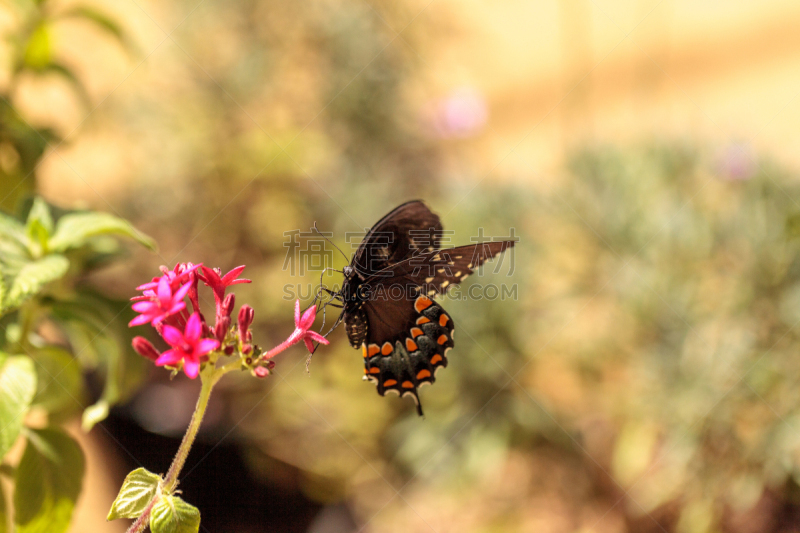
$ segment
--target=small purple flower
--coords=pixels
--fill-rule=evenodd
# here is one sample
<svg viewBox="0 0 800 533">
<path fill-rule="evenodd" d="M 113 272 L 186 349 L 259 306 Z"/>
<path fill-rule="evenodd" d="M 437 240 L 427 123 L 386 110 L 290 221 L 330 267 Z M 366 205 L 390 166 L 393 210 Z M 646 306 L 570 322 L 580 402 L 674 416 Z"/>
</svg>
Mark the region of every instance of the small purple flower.
<svg viewBox="0 0 800 533">
<path fill-rule="evenodd" d="M 177 289 L 174 293 L 166 276 L 164 276 L 159 279 L 157 287 L 157 291 L 147 296 L 147 300 L 138 301 L 132 305 L 133 310 L 141 314 L 129 322 L 129 327 L 137 326 L 147 323 L 152 323 L 155 325 L 161 322 L 169 316 L 177 313 L 185 309 L 186 305 L 183 300 L 190 288 L 191 282 L 185 284 Z"/>
<path fill-rule="evenodd" d="M 185 374 L 192 379 L 197 378 L 202 357 L 218 348 L 220 344 L 217 340 L 200 338 L 203 330 L 202 323 L 199 313 L 193 313 L 187 322 L 185 329 L 183 333 L 178 329 L 164 324 L 162 333 L 163 337 L 172 348 L 162 354 L 154 363 L 158 366 L 177 366 L 182 360 Z"/>
</svg>

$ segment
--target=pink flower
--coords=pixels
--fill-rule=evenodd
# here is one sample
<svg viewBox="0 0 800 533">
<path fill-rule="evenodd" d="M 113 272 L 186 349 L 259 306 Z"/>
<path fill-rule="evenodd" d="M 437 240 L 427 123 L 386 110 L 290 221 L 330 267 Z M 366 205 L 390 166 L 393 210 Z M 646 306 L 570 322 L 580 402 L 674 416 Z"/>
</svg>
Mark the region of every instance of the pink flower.
<svg viewBox="0 0 800 533">
<path fill-rule="evenodd" d="M 313 340 L 327 346 L 330 342 L 324 337 L 318 333 L 310 330 L 315 320 L 317 311 L 316 306 L 312 306 L 301 315 L 300 310 L 300 301 L 297 299 L 295 307 L 295 322 L 296 326 L 294 332 L 281 344 L 274 348 L 264 355 L 264 359 L 269 359 L 291 346 L 303 340 L 309 352 L 313 352 Z"/>
<path fill-rule="evenodd" d="M 233 269 L 223 276 L 220 269 L 211 269 L 202 265 L 202 273 L 198 275 L 204 282 L 208 286 L 214 291 L 215 298 L 217 302 L 217 306 L 221 304 L 224 298 L 226 288 L 232 285 L 252 282 L 248 279 L 237 279 L 238 275 L 244 270 L 245 266 L 243 265 Z"/>
<path fill-rule="evenodd" d="M 141 300 L 155 296 L 155 291 L 161 279 L 166 277 L 173 291 L 177 290 L 180 286 L 187 282 L 192 280 L 191 274 L 198 268 L 202 266 L 202 264 L 195 265 L 191 263 L 178 263 L 171 272 L 166 266 L 161 266 L 160 269 L 165 276 L 151 278 L 152 281 L 136 287 L 136 290 L 144 291 L 143 295 L 132 298 L 132 300 Z"/>
<path fill-rule="evenodd" d="M 221 344 L 216 340 L 210 339 L 201 339 L 202 329 L 202 322 L 199 313 L 193 313 L 187 323 L 183 333 L 178 329 L 168 325 L 164 325 L 162 334 L 167 343 L 173 348 L 163 353 L 154 363 L 158 366 L 177 366 L 183 360 L 185 374 L 192 379 L 196 378 L 199 372 L 201 358 L 210 352 L 217 349 Z"/>
<path fill-rule="evenodd" d="M 158 281 L 157 292 L 153 293 L 146 301 L 139 301 L 133 304 L 132 308 L 137 312 L 141 314 L 129 322 L 129 327 L 137 326 L 147 323 L 160 323 L 169 316 L 182 311 L 186 306 L 183 300 L 190 288 L 191 283 L 187 283 L 179 288 L 174 293 L 166 276 L 162 276 Z"/>
</svg>

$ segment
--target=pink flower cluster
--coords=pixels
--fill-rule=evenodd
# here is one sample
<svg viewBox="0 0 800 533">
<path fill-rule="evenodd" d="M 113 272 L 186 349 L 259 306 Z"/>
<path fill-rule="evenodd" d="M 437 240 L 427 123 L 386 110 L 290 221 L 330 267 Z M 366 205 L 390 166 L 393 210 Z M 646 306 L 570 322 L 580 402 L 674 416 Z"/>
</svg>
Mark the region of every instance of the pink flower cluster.
<svg viewBox="0 0 800 533">
<path fill-rule="evenodd" d="M 270 359 L 290 346 L 303 340 L 309 351 L 313 351 L 312 340 L 326 345 L 330 342 L 319 334 L 310 330 L 316 317 L 316 307 L 312 306 L 301 315 L 298 300 L 295 307 L 295 329 L 288 339 L 273 349 L 264 353 L 252 344 L 252 333 L 250 329 L 254 319 L 254 310 L 248 305 L 242 305 L 238 313 L 236 327 L 232 327 L 231 317 L 235 302 L 234 294 L 226 294 L 228 286 L 252 282 L 238 277 L 245 267 L 240 265 L 223 276 L 220 269 L 211 269 L 200 264 L 178 263 L 172 271 L 162 265 L 162 275 L 138 287 L 142 294 L 133 298 L 132 308 L 140 314 L 129 323 L 130 327 L 150 323 L 171 348 L 161 353 L 145 337 L 135 336 L 132 344 L 137 353 L 153 361 L 156 365 L 183 369 L 186 375 L 193 379 L 198 376 L 202 364 L 208 361 L 214 354 L 231 356 L 239 354 L 245 367 L 258 377 L 266 377 L 274 364 Z M 215 304 L 215 324 L 210 328 L 201 311 L 198 290 L 200 280 L 213 291 Z M 191 314 L 187 307 L 186 298 L 191 306 Z"/>
</svg>

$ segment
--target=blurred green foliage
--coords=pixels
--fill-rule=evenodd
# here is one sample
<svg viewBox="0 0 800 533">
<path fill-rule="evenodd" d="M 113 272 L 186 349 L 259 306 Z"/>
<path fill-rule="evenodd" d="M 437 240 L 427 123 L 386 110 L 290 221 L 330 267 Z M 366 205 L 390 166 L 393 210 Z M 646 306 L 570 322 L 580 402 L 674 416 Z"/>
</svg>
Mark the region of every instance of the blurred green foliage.
<svg viewBox="0 0 800 533">
<path fill-rule="evenodd" d="M 56 75 L 67 80 L 87 107 L 91 105 L 85 87 L 70 69 L 56 59 L 51 29 L 64 18 L 83 18 L 122 40 L 123 36 L 116 23 L 91 7 L 73 6 L 64 12 L 49 1 L 19 2 L 4 5 L 16 24 L 5 36 L 11 52 L 8 83 L 0 94 L 0 426 L 0 454 L 3 458 L 2 472 L 13 484 L 13 498 L 0 494 L 0 530 L 66 532 L 83 483 L 84 455 L 78 443 L 60 426 L 80 415 L 86 432 L 107 416 L 111 406 L 126 399 L 142 380 L 144 366 L 137 356 L 131 356 L 129 332 L 117 319 L 131 314 L 127 304 L 98 293 L 85 281 L 90 272 L 126 255 L 116 237 L 127 236 L 154 250 L 154 242 L 121 218 L 106 213 L 61 210 L 35 195 L 38 170 L 47 150 L 62 142 L 49 126 L 32 126 L 12 104 L 20 77 Z M 13 446 L 22 436 L 25 448 Z M 2 493 L 12 485 L 4 484 Z"/>
<path fill-rule="evenodd" d="M 14 474 L 14 521 L 19 531 L 65 531 L 81 488 L 83 469 L 83 455 L 77 443 L 60 429 L 59 425 L 80 414 L 86 431 L 105 418 L 111 406 L 129 396 L 142 379 L 143 363 L 129 352 L 130 335 L 116 318 L 130 314 L 127 303 L 115 301 L 96 293 L 82 281 L 91 270 L 121 256 L 124 252 L 113 235 L 128 236 L 153 249 L 154 243 L 123 220 L 103 213 L 81 212 L 60 212 L 54 217 L 51 208 L 41 198 L 36 198 L 30 203 L 25 223 L 0 212 L 0 395 L 0 455 L 5 457 L 3 464 Z M 6 456 L 20 435 L 26 436 L 25 453 L 14 468 Z M 29 429 L 27 419 L 34 412 L 49 426 L 44 430 Z M 92 394 L 88 377 L 103 389 L 101 394 Z M 10 515 L 4 512 L 0 518 L 5 528 Z"/>
</svg>

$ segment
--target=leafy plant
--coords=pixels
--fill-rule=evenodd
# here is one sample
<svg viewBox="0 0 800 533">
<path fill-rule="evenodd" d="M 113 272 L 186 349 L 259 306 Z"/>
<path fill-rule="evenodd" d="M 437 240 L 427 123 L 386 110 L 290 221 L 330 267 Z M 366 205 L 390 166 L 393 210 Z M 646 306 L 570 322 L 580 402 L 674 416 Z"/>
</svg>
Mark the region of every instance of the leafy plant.
<svg viewBox="0 0 800 533">
<path fill-rule="evenodd" d="M 124 220 L 104 213 L 86 212 L 68 212 L 54 217 L 52 208 L 40 197 L 31 203 L 25 222 L 0 212 L 0 404 L 0 453 L 4 458 L 21 435 L 25 442 L 24 454 L 16 465 L 11 465 L 5 457 L 2 471 L 14 481 L 13 520 L 17 531 L 66 531 L 80 488 L 85 461 L 77 442 L 59 426 L 59 422 L 82 412 L 83 428 L 87 430 L 106 417 L 110 406 L 126 397 L 136 376 L 138 359 L 127 359 L 129 336 L 114 320 L 128 307 L 96 295 L 81 282 L 82 276 L 97 265 L 121 255 L 122 251 L 114 237 L 128 237 L 153 250 L 155 243 Z M 83 378 L 90 373 L 104 381 L 103 393 L 94 404 L 88 406 Z M 33 410 L 44 416 L 46 427 L 30 427 L 25 420 Z M 9 526 L 10 514 L 3 509 L 2 528 Z"/>
</svg>

